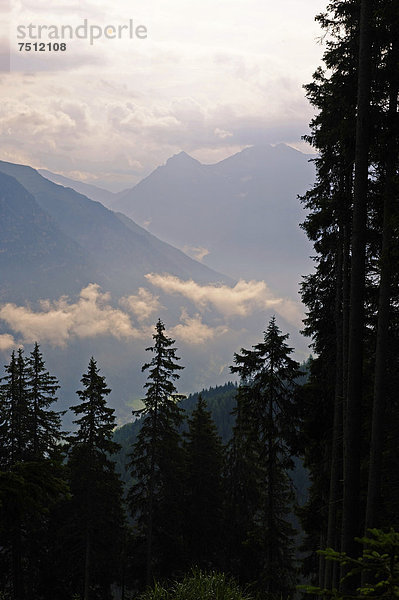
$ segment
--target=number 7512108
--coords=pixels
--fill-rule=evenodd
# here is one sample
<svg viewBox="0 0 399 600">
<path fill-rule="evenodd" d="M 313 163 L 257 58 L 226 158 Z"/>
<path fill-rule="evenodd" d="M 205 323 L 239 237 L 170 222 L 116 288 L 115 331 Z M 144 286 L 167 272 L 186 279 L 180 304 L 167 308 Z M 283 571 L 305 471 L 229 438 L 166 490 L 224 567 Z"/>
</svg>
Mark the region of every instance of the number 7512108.
<svg viewBox="0 0 399 600">
<path fill-rule="evenodd" d="M 18 44 L 20 52 L 24 51 L 28 52 L 32 51 L 37 52 L 53 51 L 55 52 L 62 51 L 66 51 L 67 48 L 66 43 L 50 42 L 47 43 L 43 42 L 22 42 Z"/>
</svg>

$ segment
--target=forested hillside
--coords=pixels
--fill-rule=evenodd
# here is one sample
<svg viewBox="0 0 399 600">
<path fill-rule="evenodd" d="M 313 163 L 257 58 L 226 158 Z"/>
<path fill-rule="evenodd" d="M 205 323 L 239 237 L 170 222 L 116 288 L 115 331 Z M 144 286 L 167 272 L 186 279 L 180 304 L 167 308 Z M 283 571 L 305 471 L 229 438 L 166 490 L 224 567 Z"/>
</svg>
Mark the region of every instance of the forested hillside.
<svg viewBox="0 0 399 600">
<path fill-rule="evenodd" d="M 139 374 L 144 382 L 141 398 L 131 412 L 132 423 L 118 429 L 106 375 L 93 356 L 81 368 L 80 386 L 70 403 L 73 431 L 62 431 L 68 415 L 56 409 L 60 383 L 47 368 L 40 344 L 12 349 L 0 385 L 0 599 L 7 600 L 290 600 L 297 596 L 351 600 L 399 598 L 399 487 L 398 483 L 399 385 L 399 8 L 397 0 L 333 0 L 317 18 L 324 32 L 324 62 L 304 88 L 314 114 L 306 140 L 315 150 L 316 183 L 300 198 L 308 213 L 301 227 L 313 245 L 314 271 L 303 274 L 301 294 L 306 310 L 303 328 L 315 354 L 300 365 L 290 338 L 277 315 L 266 315 L 251 344 L 241 341 L 224 366 L 238 380 L 185 397 L 179 385 L 188 361 L 160 315 L 151 330 L 150 346 L 140 348 L 143 362 L 130 364 L 127 385 Z M 77 250 L 52 228 L 61 210 L 70 215 L 69 234 L 87 246 L 101 247 L 101 239 L 85 240 L 84 230 L 66 198 L 71 192 L 59 190 L 55 207 L 36 171 L 23 170 L 24 182 L 36 198 L 11 177 L 0 174 L 4 187 L 1 205 L 10 228 L 4 227 L 6 245 L 46 237 L 55 254 L 50 258 L 40 242 L 36 250 L 51 270 L 64 255 Z M 121 254 L 137 226 L 112 212 L 110 228 L 101 229 L 104 239 Z M 104 225 L 109 213 L 77 194 L 71 194 L 80 219 L 92 208 Z M 226 288 L 208 286 L 199 299 L 207 310 L 205 295 L 217 292 L 216 305 L 227 303 Z M 242 326 L 237 332 L 245 341 L 249 332 Z M 15 196 L 14 212 L 4 202 Z M 1 172 L 17 168 L 0 162 Z M 229 312 L 227 325 L 240 313 Z M 179 158 L 198 169 L 186 155 Z M 206 346 L 209 360 L 213 360 L 211 346 Z M 204 333 L 196 320 L 195 333 Z M 47 218 L 42 206 L 52 208 Z M 14 251 L 27 252 L 28 244 Z"/>
<path fill-rule="evenodd" d="M 287 585 L 287 591 L 294 588 L 293 576 L 286 582 L 284 574 L 269 582 L 266 567 L 253 561 L 270 553 L 270 542 L 260 545 L 250 538 L 258 530 L 260 514 L 264 525 L 276 530 L 275 546 L 284 543 L 287 549 L 276 560 L 283 573 L 294 566 L 296 532 L 292 526 L 295 498 L 306 496 L 306 478 L 300 465 L 297 437 L 300 433 L 300 390 L 306 376 L 289 356 L 292 351 L 272 318 L 261 342 L 250 351 L 242 350 L 245 362 L 240 385 L 230 383 L 183 398 L 175 385 L 183 368 L 173 340 L 166 335 L 164 323 L 158 320 L 153 337 L 155 344 L 147 349 L 152 357 L 142 368 L 148 375 L 142 407 L 132 411 L 137 420 L 116 430 L 114 410 L 108 406 L 107 397 L 111 392 L 93 357 L 82 377 L 77 403 L 71 406 L 75 427 L 72 433 L 63 433 L 61 424 L 64 414 L 54 411 L 59 385 L 55 377 L 48 372 L 38 343 L 27 357 L 22 349 L 12 353 L 0 390 L 2 462 L 0 525 L 4 541 L 0 565 L 0 582 L 8 596 L 24 600 L 28 586 L 38 597 L 68 599 L 81 592 L 89 599 L 97 588 L 104 598 L 114 590 L 138 592 L 155 577 L 165 579 L 193 566 L 227 570 L 242 582 L 261 588 Z M 60 541 L 73 552 L 67 560 L 60 560 Z M 274 458 L 263 452 L 266 430 Z M 288 404 L 283 408 L 281 393 L 285 394 L 290 387 Z M 273 514 L 265 509 L 273 496 Z M 248 376 L 243 373 L 250 367 L 252 384 L 248 385 Z M 253 466 L 260 472 L 254 479 Z M 233 361 L 241 365 L 240 354 Z M 288 432 L 285 423 L 287 418 L 291 424 Z M 257 570 L 262 578 L 254 580 Z"/>
<path fill-rule="evenodd" d="M 206 405 L 211 415 L 217 429 L 219 435 L 225 445 L 231 437 L 234 421 L 234 417 L 232 413 L 235 403 L 235 397 L 237 390 L 237 385 L 230 382 L 222 386 L 218 386 L 201 391 L 200 394 Z M 131 450 L 131 446 L 135 443 L 142 424 L 142 420 L 138 419 L 136 421 L 127 424 L 117 429 L 114 434 L 114 440 L 122 447 L 116 457 L 117 463 L 117 469 L 120 473 L 122 478 L 126 480 L 126 472 L 127 456 Z M 199 393 L 195 393 L 182 400 L 180 405 L 187 417 L 191 415 L 198 401 Z M 187 425 L 183 422 L 182 431 L 186 430 Z"/>
</svg>

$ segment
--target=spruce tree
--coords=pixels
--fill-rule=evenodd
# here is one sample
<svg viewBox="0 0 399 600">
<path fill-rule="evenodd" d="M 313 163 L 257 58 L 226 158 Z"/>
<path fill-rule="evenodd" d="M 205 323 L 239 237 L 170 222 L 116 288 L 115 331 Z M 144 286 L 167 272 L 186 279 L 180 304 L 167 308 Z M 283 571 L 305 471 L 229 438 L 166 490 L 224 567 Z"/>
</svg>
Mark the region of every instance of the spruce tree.
<svg viewBox="0 0 399 600">
<path fill-rule="evenodd" d="M 399 90 L 399 45 L 398 41 L 399 31 L 399 11 L 397 5 L 391 2 L 386 4 L 381 14 L 385 22 L 385 38 L 388 43 L 384 69 L 388 100 L 386 117 L 381 124 L 381 193 L 383 204 L 379 291 L 378 298 L 378 315 L 376 339 L 375 372 L 373 396 L 372 423 L 370 446 L 370 457 L 365 524 L 365 530 L 381 525 L 381 488 L 384 447 L 384 436 L 386 429 L 386 407 L 393 378 L 388 365 L 393 362 L 390 350 L 390 340 L 396 327 L 394 322 L 392 306 L 397 295 L 397 285 L 395 291 L 395 266 L 398 237 L 397 226 L 399 214 L 397 203 L 398 192 L 399 144 L 398 102 Z"/>
<path fill-rule="evenodd" d="M 57 401 L 56 393 L 59 388 L 58 380 L 45 369 L 45 364 L 37 342 L 27 361 L 26 378 L 26 384 L 28 388 L 28 397 L 30 416 L 30 433 L 32 458 L 36 460 L 51 456 L 57 448 L 60 440 L 61 420 L 61 413 L 51 410 L 51 405 Z"/>
<path fill-rule="evenodd" d="M 387 485 L 390 460 L 387 441 L 394 438 L 396 372 L 398 349 L 396 332 L 397 314 L 397 263 L 396 250 L 398 237 L 396 197 L 398 168 L 397 89 L 397 71 L 398 7 L 394 0 L 332 0 L 319 20 L 326 33 L 325 69 L 318 69 L 311 84 L 306 86 L 308 97 L 318 113 L 311 123 L 311 134 L 305 137 L 318 152 L 316 185 L 303 198 L 309 213 L 303 225 L 316 250 L 316 271 L 304 279 L 301 296 L 308 309 L 304 331 L 312 338 L 317 357 L 312 365 L 311 385 L 320 392 L 318 397 L 311 390 L 306 403 L 309 411 L 304 420 L 304 433 L 307 438 L 306 461 L 313 483 L 308 508 L 303 511 L 307 534 L 322 548 L 328 546 L 355 553 L 354 538 L 364 527 L 390 524 L 385 511 L 390 503 L 389 489 L 394 493 L 394 484 Z M 333 562 L 320 559 L 318 583 L 330 589 L 338 585 L 337 571 L 333 575 Z M 318 429 L 310 430 L 316 409 L 325 416 Z M 371 445 L 368 493 L 365 488 L 368 465 L 367 445 L 370 439 Z M 381 493 L 382 474 L 386 480 L 383 484 L 385 493 Z M 389 415 L 390 429 L 386 428 L 387 422 L 386 407 Z M 321 450 L 317 453 L 311 451 L 317 444 Z"/>
<path fill-rule="evenodd" d="M 360 488 L 362 410 L 364 402 L 363 379 L 363 360 L 365 333 L 365 300 L 366 242 L 368 199 L 368 182 L 370 131 L 370 117 L 371 55 L 372 38 L 370 33 L 374 0 L 361 0 L 359 24 L 359 55 L 357 85 L 357 108 L 356 121 L 352 232 L 351 245 L 351 265 L 348 355 L 348 374 L 346 407 L 344 423 L 344 487 L 342 521 L 342 550 L 353 556 L 357 549 L 355 538 L 361 534 L 359 514 Z"/>
<path fill-rule="evenodd" d="M 184 534 L 186 539 L 185 554 L 188 564 L 198 566 L 202 568 L 221 568 L 221 542 L 223 535 L 223 490 L 222 483 L 223 447 L 210 413 L 206 407 L 206 403 L 199 394 L 197 405 L 188 421 L 188 430 L 185 443 L 186 463 L 186 470 L 184 504 L 185 509 Z"/>
<path fill-rule="evenodd" d="M 2 469 L 8 469 L 27 456 L 28 452 L 28 394 L 25 379 L 25 373 L 23 355 L 23 351 L 19 348 L 17 356 L 13 350 L 10 363 L 5 366 L 6 375 L 2 379 L 0 390 L 1 405 L 0 406 L 1 465 Z"/>
<path fill-rule="evenodd" d="M 261 567 L 259 561 L 260 556 L 257 545 L 250 543 L 249 534 L 253 527 L 253 518 L 262 502 L 261 497 L 262 491 L 259 484 L 263 477 L 262 466 L 258 461 L 257 446 L 250 420 L 246 418 L 246 411 L 251 399 L 251 388 L 242 377 L 236 395 L 236 404 L 233 414 L 235 418 L 235 424 L 233 428 L 233 435 L 228 446 L 225 467 L 226 509 L 225 556 L 227 570 L 243 583 L 250 583 L 258 580 Z"/>
<path fill-rule="evenodd" d="M 70 408 L 79 418 L 73 421 L 78 427 L 75 433 L 71 435 L 68 465 L 70 472 L 70 482 L 72 497 L 72 505 L 70 513 L 72 536 L 68 543 L 76 550 L 71 566 L 74 592 L 83 593 L 83 600 L 106 599 L 111 597 L 110 585 L 117 579 L 118 565 L 118 547 L 123 526 L 122 495 L 122 487 L 111 457 L 120 447 L 112 439 L 115 423 L 114 410 L 107 405 L 106 397 L 111 391 L 106 384 L 105 377 L 100 375 L 95 359 L 91 358 L 87 372 L 81 378 L 83 389 L 77 392 L 82 403 Z"/>
<path fill-rule="evenodd" d="M 48 580 L 54 570 L 53 557 L 51 553 L 52 539 L 58 533 L 52 519 L 52 514 L 63 501 L 68 491 L 64 462 L 65 457 L 62 444 L 66 440 L 61 430 L 61 416 L 65 413 L 55 411 L 52 407 L 57 401 L 56 393 L 60 386 L 56 378 L 48 372 L 38 343 L 35 343 L 33 350 L 25 361 L 25 376 L 29 416 L 28 420 L 29 450 L 28 456 L 30 477 L 41 485 L 41 505 L 30 515 L 26 527 L 29 586 L 31 592 L 44 598 L 51 597 L 52 591 Z"/>
<path fill-rule="evenodd" d="M 237 420 L 231 447 L 235 461 L 231 468 L 231 473 L 245 479 L 233 481 L 232 487 L 244 489 L 249 483 L 249 489 L 244 490 L 249 500 L 236 511 L 238 522 L 232 524 L 240 530 L 241 517 L 247 527 L 240 545 L 244 551 L 245 567 L 251 570 L 247 573 L 241 572 L 241 576 L 256 582 L 258 588 L 268 593 L 271 598 L 288 598 L 294 587 L 293 547 L 295 532 L 288 519 L 288 514 L 292 510 L 293 496 L 288 473 L 293 467 L 292 455 L 296 444 L 298 420 L 296 402 L 296 381 L 300 374 L 299 365 L 290 356 L 292 350 L 285 342 L 288 336 L 281 333 L 273 316 L 261 342 L 249 350 L 242 349 L 240 354 L 235 354 L 235 366 L 231 367 L 232 372 L 238 373 L 241 378 L 236 411 Z M 240 497 L 236 490 L 234 497 Z"/>
<path fill-rule="evenodd" d="M 0 420 L 0 427 L 1 467 L 4 472 L 2 479 L 2 518 L 3 548 L 7 552 L 3 552 L 3 584 L 5 589 L 9 589 L 16 600 L 23 600 L 25 596 L 25 579 L 23 567 L 23 505 L 24 479 L 21 473 L 21 466 L 27 456 L 29 440 L 28 433 L 28 402 L 25 375 L 23 352 L 20 348 L 17 355 L 13 351 L 10 362 L 5 368 L 6 374 L 2 381 L 0 392 L 1 407 Z"/>
<path fill-rule="evenodd" d="M 142 371 L 148 371 L 148 379 L 145 385 L 146 395 L 143 400 L 144 406 L 140 411 L 134 411 L 134 415 L 144 417 L 143 424 L 132 451 L 129 465 L 133 481 L 129 496 L 130 512 L 136 523 L 137 541 L 145 558 L 146 583 L 150 584 L 154 575 L 171 575 L 182 563 L 182 509 L 183 475 L 184 463 L 179 430 L 182 420 L 182 411 L 178 404 L 184 396 L 178 394 L 174 383 L 179 377 L 179 371 L 184 368 L 179 365 L 174 340 L 165 335 L 165 326 L 159 318 L 153 335 L 154 345 L 145 350 L 154 353 L 151 361 L 143 365 Z"/>
<path fill-rule="evenodd" d="M 44 363 L 37 344 L 30 360 L 24 358 L 22 349 L 12 353 L 10 363 L 6 367 L 6 375 L 0 388 L 0 413 L 1 463 L 2 475 L 0 484 L 1 524 L 3 544 L 3 573 L 4 589 L 11 589 L 13 597 L 20 600 L 26 597 L 28 581 L 30 594 L 45 597 L 44 573 L 49 563 L 48 545 L 50 536 L 48 516 L 55 505 L 66 493 L 66 485 L 63 477 L 59 444 L 62 440 L 59 415 L 48 408 L 56 399 L 54 395 L 58 385 L 55 379 L 44 369 Z M 34 356 L 36 369 L 31 370 L 31 362 Z"/>
</svg>

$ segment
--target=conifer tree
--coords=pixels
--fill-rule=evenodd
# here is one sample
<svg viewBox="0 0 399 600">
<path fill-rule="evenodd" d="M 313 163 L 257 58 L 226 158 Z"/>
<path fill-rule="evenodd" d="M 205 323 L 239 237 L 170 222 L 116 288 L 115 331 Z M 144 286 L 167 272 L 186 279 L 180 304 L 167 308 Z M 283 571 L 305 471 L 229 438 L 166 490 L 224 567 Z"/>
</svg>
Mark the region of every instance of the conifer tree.
<svg viewBox="0 0 399 600">
<path fill-rule="evenodd" d="M 258 580 L 260 569 L 258 548 L 254 544 L 250 543 L 249 534 L 253 526 L 253 517 L 256 513 L 261 503 L 261 490 L 258 482 L 262 480 L 262 467 L 258 461 L 257 448 L 254 442 L 254 435 L 249 421 L 246 417 L 246 410 L 251 400 L 251 388 L 242 376 L 236 395 L 236 406 L 233 412 L 235 419 L 232 438 L 228 444 L 224 476 L 226 492 L 226 509 L 225 558 L 228 570 L 244 584 Z"/>
<path fill-rule="evenodd" d="M 28 445 L 28 397 L 25 380 L 25 373 L 23 355 L 23 351 L 19 348 L 17 356 L 13 350 L 10 363 L 5 366 L 6 374 L 0 387 L 1 401 L 0 409 L 1 465 L 3 469 L 8 469 L 26 457 Z"/>
<path fill-rule="evenodd" d="M 396 329 L 397 270 L 394 259 L 398 236 L 396 203 L 398 166 L 397 91 L 397 72 L 398 6 L 394 0 L 331 0 L 325 13 L 317 17 L 326 32 L 325 70 L 318 69 L 311 84 L 306 86 L 309 99 L 318 112 L 311 124 L 311 134 L 305 137 L 318 151 L 316 185 L 302 198 L 309 211 L 304 227 L 316 250 L 316 272 L 305 278 L 302 297 L 308 309 L 304 330 L 312 338 L 317 357 L 313 363 L 311 377 L 313 388 L 319 391 L 318 397 L 312 391 L 308 396 L 308 413 L 304 420 L 304 429 L 310 432 L 314 412 L 319 409 L 324 416 L 323 424 L 312 432 L 313 440 L 307 439 L 306 461 L 313 483 L 308 509 L 303 512 L 308 534 L 314 540 L 318 528 L 320 548 L 328 546 L 356 554 L 354 536 L 361 532 L 361 528 L 383 524 L 390 495 L 381 495 L 381 475 L 388 465 L 387 441 L 391 434 L 384 437 L 385 407 L 389 408 L 391 423 L 396 422 L 394 403 L 396 378 L 392 365 L 397 363 L 398 351 Z M 338 585 L 338 572 L 330 561 L 321 560 L 318 579 L 321 587 L 332 588 Z M 365 506 L 368 459 L 365 449 L 371 437 L 371 450 L 366 515 Z M 312 444 L 320 444 L 320 453 L 310 451 Z"/>
<path fill-rule="evenodd" d="M 68 489 L 63 461 L 65 457 L 62 446 L 65 437 L 61 430 L 61 417 L 64 413 L 53 410 L 52 406 L 57 400 L 56 393 L 60 386 L 56 378 L 48 372 L 38 343 L 35 343 L 33 350 L 25 361 L 25 378 L 28 407 L 28 421 L 29 451 L 27 457 L 29 461 L 29 478 L 41 484 L 41 503 L 35 512 L 30 514 L 25 526 L 27 541 L 27 551 L 29 586 L 31 592 L 44 597 L 51 597 L 51 591 L 48 579 L 54 568 L 50 549 L 53 536 L 57 534 L 55 524 L 51 522 L 53 512 L 66 496 Z"/>
<path fill-rule="evenodd" d="M 150 584 L 154 575 L 171 575 L 182 563 L 182 511 L 183 473 L 184 463 L 179 430 L 182 420 L 182 409 L 177 405 L 184 396 L 178 394 L 174 383 L 179 377 L 179 371 L 184 368 L 179 365 L 174 340 L 165 335 L 165 326 L 159 318 L 153 335 L 154 345 L 145 350 L 154 353 L 151 361 L 143 365 L 142 371 L 148 371 L 148 379 L 145 385 L 146 392 L 143 409 L 134 412 L 135 416 L 144 416 L 143 424 L 131 454 L 129 465 L 133 480 L 133 484 L 129 494 L 129 503 L 132 516 L 136 521 L 138 543 L 142 543 L 141 550 L 145 557 L 146 584 Z"/>
<path fill-rule="evenodd" d="M 3 571 L 12 573 L 10 578 L 5 575 L 5 590 L 9 586 L 15 599 L 20 600 L 26 597 L 28 580 L 30 594 L 39 595 L 48 554 L 48 515 L 53 506 L 66 493 L 66 485 L 62 478 L 61 462 L 57 446 L 61 440 L 59 415 L 48 408 L 55 399 L 54 395 L 58 385 L 55 379 L 44 369 L 44 363 L 37 344 L 30 360 L 25 360 L 22 349 L 12 353 L 0 391 L 0 413 L 1 463 L 2 475 L 0 488 L 1 524 L 5 562 Z M 11 564 L 7 567 L 8 549 L 11 557 Z M 37 368 L 31 370 L 32 358 Z"/>
<path fill-rule="evenodd" d="M 185 553 L 188 563 L 203 568 L 221 568 L 221 541 L 223 534 L 223 493 L 222 482 L 223 448 L 210 413 L 206 408 L 206 403 L 199 394 L 197 405 L 188 421 L 188 431 L 186 435 L 185 449 L 186 453 L 186 473 L 184 502 L 185 508 L 184 533 L 186 538 Z"/>
<path fill-rule="evenodd" d="M 390 338 L 396 328 L 393 316 L 393 305 L 398 290 L 395 280 L 395 248 L 397 249 L 398 235 L 397 226 L 399 212 L 397 202 L 399 191 L 398 181 L 399 161 L 399 132 L 398 109 L 399 85 L 399 11 L 397 5 L 392 2 L 386 4 L 379 16 L 383 17 L 385 37 L 387 47 L 385 63 L 383 67 L 388 97 L 386 119 L 382 119 L 380 128 L 381 134 L 381 193 L 383 205 L 382 216 L 382 233 L 380 263 L 380 275 L 378 301 L 378 315 L 376 339 L 375 370 L 370 448 L 370 459 L 365 524 L 365 530 L 381 525 L 380 513 L 382 492 L 381 488 L 384 446 L 384 436 L 386 429 L 386 416 L 387 397 L 394 381 L 388 365 L 394 363 L 390 349 Z"/>
<path fill-rule="evenodd" d="M 293 498 L 288 473 L 293 466 L 292 457 L 293 449 L 296 445 L 296 430 L 298 425 L 296 403 L 296 381 L 300 374 L 299 365 L 290 356 L 293 350 L 284 343 L 288 336 L 281 333 L 273 316 L 261 342 L 249 350 L 242 349 L 240 354 L 235 354 L 235 365 L 230 369 L 241 377 L 236 414 L 237 418 L 232 445 L 236 463 L 232 465 L 231 472 L 238 477 L 232 487 L 244 489 L 249 484 L 246 494 L 248 501 L 241 508 L 246 530 L 241 545 L 246 555 L 246 565 L 251 571 L 240 575 L 256 582 L 257 587 L 268 593 L 271 598 L 287 598 L 293 590 L 293 543 L 295 533 L 287 518 L 292 506 Z M 239 521 L 232 526 L 240 528 Z M 244 477 L 243 481 L 238 480 L 240 476 Z"/>
<path fill-rule="evenodd" d="M 25 580 L 22 562 L 23 558 L 22 507 L 22 494 L 24 490 L 24 480 L 19 473 L 22 461 L 26 459 L 28 446 L 28 406 L 23 353 L 22 349 L 18 349 L 17 357 L 13 351 L 10 362 L 5 368 L 6 374 L 0 389 L 1 406 L 0 411 L 0 426 L 1 468 L 6 472 L 2 478 L 2 485 L 5 489 L 2 494 L 4 496 L 2 506 L 2 523 L 3 543 L 9 552 L 9 558 L 5 557 L 4 566 L 4 580 L 5 589 L 10 588 L 15 600 L 23 600 L 25 596 Z M 7 577 L 10 572 L 11 577 Z"/>
<path fill-rule="evenodd" d="M 363 373 L 365 310 L 366 233 L 367 229 L 369 150 L 370 139 L 371 49 L 372 43 L 371 30 L 373 0 L 361 0 L 360 5 L 359 32 L 359 55 L 357 85 L 357 102 L 355 148 L 355 159 L 351 248 L 351 268 L 348 355 L 348 381 L 344 427 L 344 489 L 342 519 L 342 550 L 353 555 L 357 549 L 355 537 L 361 534 L 359 513 L 360 489 L 362 406 L 364 404 Z"/>
<path fill-rule="evenodd" d="M 107 406 L 106 396 L 112 391 L 106 385 L 105 377 L 100 375 L 95 359 L 91 358 L 87 372 L 81 378 L 83 389 L 77 392 L 82 403 L 70 408 L 79 417 L 74 422 L 79 428 L 70 438 L 70 449 L 68 465 L 70 472 L 70 482 L 72 495 L 71 524 L 73 531 L 73 536 L 69 543 L 79 548 L 80 557 L 75 556 L 72 562 L 72 575 L 74 591 L 83 594 L 84 600 L 106 599 L 111 597 L 110 586 L 117 577 L 117 551 L 123 525 L 122 496 L 122 488 L 119 478 L 115 472 L 115 465 L 111 457 L 120 447 L 112 439 L 115 423 L 114 410 Z M 79 570 L 81 564 L 84 570 Z"/>
<path fill-rule="evenodd" d="M 56 393 L 59 388 L 58 380 L 45 369 L 45 364 L 37 342 L 27 361 L 26 378 L 26 384 L 28 388 L 28 397 L 30 417 L 31 424 L 29 428 L 30 432 L 32 458 L 36 460 L 51 456 L 59 443 L 60 439 L 61 419 L 60 413 L 50 409 L 51 405 L 57 401 Z"/>
</svg>

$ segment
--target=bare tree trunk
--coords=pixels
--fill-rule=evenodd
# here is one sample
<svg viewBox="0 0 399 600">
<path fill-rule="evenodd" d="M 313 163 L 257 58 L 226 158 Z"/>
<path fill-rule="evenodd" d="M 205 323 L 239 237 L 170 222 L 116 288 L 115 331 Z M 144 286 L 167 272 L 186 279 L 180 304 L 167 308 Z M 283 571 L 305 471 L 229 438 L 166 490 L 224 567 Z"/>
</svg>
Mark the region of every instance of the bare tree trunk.
<svg viewBox="0 0 399 600">
<path fill-rule="evenodd" d="M 368 121 L 370 98 L 370 32 L 372 0 L 362 0 L 360 15 L 359 50 L 358 85 L 356 131 L 355 163 L 351 269 L 349 331 L 348 374 L 348 385 L 344 439 L 344 486 L 342 532 L 342 550 L 351 555 L 357 554 L 357 547 L 354 538 L 360 534 L 360 468 L 362 385 L 363 346 L 364 328 L 365 268 L 365 246 L 367 215 L 368 169 L 369 127 Z M 344 591 L 350 590 L 352 584 L 346 580 Z"/>
</svg>

